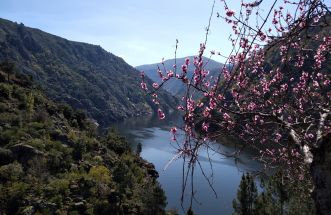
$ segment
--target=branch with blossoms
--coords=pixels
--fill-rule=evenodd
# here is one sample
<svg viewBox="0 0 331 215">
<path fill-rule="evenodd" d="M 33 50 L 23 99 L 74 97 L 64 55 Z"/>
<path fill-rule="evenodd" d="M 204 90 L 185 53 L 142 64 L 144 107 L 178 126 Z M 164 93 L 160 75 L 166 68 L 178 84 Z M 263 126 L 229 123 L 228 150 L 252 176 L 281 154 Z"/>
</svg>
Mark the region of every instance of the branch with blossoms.
<svg viewBox="0 0 331 215">
<path fill-rule="evenodd" d="M 178 150 L 180 156 L 189 159 L 191 167 L 198 158 L 200 147 L 207 147 L 210 143 L 209 139 L 216 139 L 220 136 L 229 135 L 239 138 L 243 146 L 256 149 L 259 153 L 257 159 L 264 163 L 266 167 L 282 168 L 287 170 L 288 177 L 296 177 L 302 179 L 314 158 L 311 150 L 318 148 L 322 138 L 331 132 L 331 54 L 331 14 L 328 7 L 323 0 L 274 0 L 264 15 L 260 8 L 271 2 L 260 0 L 249 2 L 240 1 L 239 11 L 232 10 L 225 0 L 221 0 L 222 11 L 217 13 L 217 17 L 229 25 L 233 32 L 229 39 L 232 49 L 218 75 L 213 80 L 209 79 L 203 56 L 205 54 L 210 23 L 210 18 L 207 29 L 205 42 L 200 44 L 198 55 L 192 59 L 187 58 L 181 67 L 181 72 L 175 73 L 170 70 L 158 71 L 162 83 L 153 85 L 156 90 L 169 80 L 174 79 L 182 83 L 185 87 L 186 91 L 178 108 L 183 114 L 185 137 Z M 191 63 L 195 66 L 193 71 L 187 71 Z M 220 52 L 212 51 L 211 54 L 225 56 Z M 172 130 L 173 139 L 176 139 L 176 131 Z M 197 94 L 202 95 L 200 99 L 195 99 Z"/>
</svg>

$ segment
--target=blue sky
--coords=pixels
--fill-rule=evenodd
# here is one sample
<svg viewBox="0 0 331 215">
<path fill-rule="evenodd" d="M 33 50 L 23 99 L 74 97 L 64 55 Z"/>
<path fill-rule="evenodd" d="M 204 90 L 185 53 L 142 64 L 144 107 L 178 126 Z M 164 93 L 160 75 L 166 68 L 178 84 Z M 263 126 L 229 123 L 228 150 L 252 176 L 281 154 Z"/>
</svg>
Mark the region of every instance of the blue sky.
<svg viewBox="0 0 331 215">
<path fill-rule="evenodd" d="M 106 50 L 124 58 L 125 61 L 134 66 L 150 63 L 160 62 L 163 56 L 166 59 L 174 57 L 174 49 L 175 40 L 179 38 L 179 45 L 178 56 L 183 57 L 196 54 L 198 50 L 200 42 L 204 41 L 205 27 L 207 26 L 213 0 L 163 0 L 159 1 L 151 0 L 60 0 L 53 1 L 41 0 L 31 0 L 27 1 L 17 0 L 1 0 L 0 17 L 14 21 L 23 23 L 27 26 L 38 28 L 42 30 L 71 40 L 85 42 L 100 45 Z M 222 26 L 219 19 L 213 18 L 208 49 L 221 49 L 225 52 L 229 47 L 224 46 L 228 42 L 224 42 L 229 34 L 228 25 Z M 217 0 L 216 11 L 222 10 L 222 6 Z M 215 58 L 215 60 L 222 61 L 222 59 Z"/>
<path fill-rule="evenodd" d="M 200 43 L 204 41 L 205 31 L 211 11 L 213 0 L 98 0 L 0 0 L 0 17 L 14 21 L 23 23 L 27 26 L 36 28 L 71 40 L 100 45 L 108 51 L 121 57 L 132 66 L 160 62 L 163 57 L 167 59 L 174 58 L 175 44 L 177 38 L 179 42 L 178 57 L 184 57 L 197 54 Z M 230 26 L 221 19 L 216 17 L 216 11 L 224 15 L 224 7 L 220 0 L 216 0 L 215 10 L 211 25 L 211 29 L 207 45 L 207 51 L 213 50 L 220 51 L 223 55 L 227 55 L 232 47 L 228 39 L 231 32 Z M 260 6 L 260 13 L 264 16 L 270 8 L 271 0 L 266 0 Z M 228 0 L 229 8 L 239 11 L 240 0 Z M 216 61 L 225 62 L 222 57 L 213 57 Z M 331 0 L 325 0 L 330 6 Z M 294 8 L 287 8 L 287 10 L 294 10 Z"/>
</svg>

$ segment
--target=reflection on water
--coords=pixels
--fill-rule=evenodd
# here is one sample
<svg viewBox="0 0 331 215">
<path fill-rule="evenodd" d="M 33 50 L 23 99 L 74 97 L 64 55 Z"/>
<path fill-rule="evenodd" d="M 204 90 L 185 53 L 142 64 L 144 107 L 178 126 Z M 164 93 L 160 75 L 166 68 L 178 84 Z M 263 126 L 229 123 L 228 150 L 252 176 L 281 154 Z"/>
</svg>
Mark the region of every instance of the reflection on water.
<svg viewBox="0 0 331 215">
<path fill-rule="evenodd" d="M 180 213 L 184 214 L 181 208 L 180 198 L 182 193 L 182 179 L 183 159 L 178 159 L 173 162 L 164 170 L 167 163 L 173 158 L 176 153 L 176 146 L 171 142 L 170 127 L 174 125 L 179 126 L 182 118 L 177 115 L 172 115 L 161 121 L 155 118 L 151 117 L 133 118 L 112 126 L 126 137 L 134 149 L 138 143 L 142 143 L 142 149 L 141 156 L 154 164 L 160 176 L 158 180 L 161 184 L 167 196 L 168 204 L 167 208 L 177 208 Z M 200 166 L 196 166 L 193 179 L 196 201 L 194 202 L 193 209 L 196 214 L 206 214 L 210 215 L 217 214 L 232 214 L 232 201 L 236 196 L 237 189 L 243 172 L 257 170 L 261 168 L 259 164 L 251 159 L 251 155 L 243 153 L 238 161 L 215 152 L 232 152 L 233 148 L 214 143 L 212 149 L 201 149 L 199 160 L 204 174 L 209 177 L 217 194 L 217 199 L 199 167 Z M 187 208 L 190 198 L 190 190 L 185 191 L 184 208 Z"/>
</svg>

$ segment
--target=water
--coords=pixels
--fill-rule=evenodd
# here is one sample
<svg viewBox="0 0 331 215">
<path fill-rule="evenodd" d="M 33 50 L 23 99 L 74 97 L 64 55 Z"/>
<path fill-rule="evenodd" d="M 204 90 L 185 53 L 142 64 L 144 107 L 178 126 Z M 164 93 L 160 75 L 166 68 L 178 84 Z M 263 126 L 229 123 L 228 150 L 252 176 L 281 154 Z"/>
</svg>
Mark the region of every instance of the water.
<svg viewBox="0 0 331 215">
<path fill-rule="evenodd" d="M 181 203 L 182 187 L 182 179 L 183 159 L 178 159 L 173 162 L 164 170 L 165 166 L 174 156 L 176 152 L 176 147 L 171 141 L 171 136 L 169 132 L 171 126 L 180 123 L 180 116 L 174 115 L 166 118 L 167 120 L 161 121 L 151 117 L 147 117 L 130 119 L 116 125 L 117 130 L 128 139 L 134 150 L 139 142 L 142 144 L 142 149 L 141 156 L 145 159 L 154 164 L 160 176 L 158 180 L 161 184 L 166 194 L 168 203 L 167 209 L 171 209 L 176 208 L 180 214 L 184 214 Z M 225 215 L 232 214 L 233 210 L 232 206 L 232 202 L 236 195 L 239 183 L 243 172 L 260 170 L 261 165 L 251 159 L 252 155 L 245 153 L 241 154 L 240 159 L 236 160 L 217 153 L 202 149 L 199 159 L 203 170 L 206 176 L 214 175 L 210 178 L 217 195 L 217 199 L 208 182 L 197 165 L 195 168 L 193 181 L 196 201 L 193 202 L 193 209 L 196 214 L 203 215 L 207 214 L 212 215 L 220 214 Z M 216 143 L 212 145 L 214 150 L 229 153 L 235 149 Z M 186 210 L 189 204 L 191 183 L 189 179 L 187 188 L 187 192 L 185 192 L 183 205 Z M 211 160 L 212 169 L 208 157 L 208 153 Z"/>
</svg>

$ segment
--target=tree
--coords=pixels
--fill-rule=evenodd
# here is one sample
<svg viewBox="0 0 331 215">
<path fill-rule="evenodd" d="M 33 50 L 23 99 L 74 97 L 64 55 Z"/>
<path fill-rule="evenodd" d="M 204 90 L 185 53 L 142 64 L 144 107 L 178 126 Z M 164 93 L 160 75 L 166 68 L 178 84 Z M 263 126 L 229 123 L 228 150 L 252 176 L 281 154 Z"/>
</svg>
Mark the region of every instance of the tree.
<svg viewBox="0 0 331 215">
<path fill-rule="evenodd" d="M 15 66 L 14 62 L 8 59 L 4 60 L 0 65 L 0 70 L 1 70 L 7 74 L 7 82 L 10 82 L 10 75 L 14 74 L 15 70 Z"/>
<path fill-rule="evenodd" d="M 183 142 L 179 144 L 178 155 L 189 160 L 189 167 L 193 167 L 198 159 L 199 149 L 203 147 L 208 147 L 208 139 L 213 139 L 225 134 L 241 138 L 244 147 L 252 147 L 260 152 L 259 160 L 264 163 L 266 167 L 280 167 L 285 170 L 286 176 L 303 180 L 311 180 L 310 176 L 306 173 L 311 167 L 312 178 L 317 179 L 320 172 L 315 170 L 314 160 L 324 161 L 314 156 L 319 156 L 322 143 L 326 141 L 331 142 L 326 136 L 331 133 L 331 104 L 330 100 L 331 92 L 330 76 L 331 48 L 331 15 L 327 1 L 315 0 L 271 1 L 258 0 L 250 2 L 240 1 L 237 11 L 230 8 L 227 0 L 222 0 L 222 11 L 217 13 L 217 17 L 229 25 L 233 31 L 229 41 L 232 46 L 232 51 L 228 56 L 224 56 L 221 52 L 211 51 L 211 56 L 216 54 L 225 57 L 225 65 L 221 68 L 217 77 L 212 78 L 208 77 L 208 72 L 204 69 L 208 61 L 204 62 L 202 57 L 206 51 L 211 20 L 215 6 L 215 0 L 206 33 L 206 39 L 200 46 L 198 55 L 192 60 L 187 58 L 179 70 L 176 65 L 168 70 L 157 70 L 160 76 L 160 83 L 154 83 L 150 93 L 158 105 L 157 93 L 164 83 L 172 79 L 176 79 L 185 85 L 186 93 L 178 107 L 182 111 L 185 124 L 182 128 L 186 134 Z M 331 193 L 316 199 L 317 211 L 322 214 L 327 214 L 331 212 L 325 205 L 331 205 Z M 189 78 L 188 66 L 192 62 L 194 66 L 193 77 Z M 158 114 L 161 120 L 165 118 L 163 111 L 158 108 Z M 195 94 L 203 92 L 203 98 L 194 100 Z M 141 86 L 144 90 L 149 91 L 143 77 Z M 194 131 L 195 127 L 202 131 L 199 136 Z M 323 183 L 329 186 L 326 190 L 331 190 L 331 183 Z M 172 130 L 175 142 L 177 133 Z M 327 174 L 327 178 L 331 180 L 331 176 Z"/>
<path fill-rule="evenodd" d="M 142 144 L 139 142 L 137 145 L 136 149 L 136 153 L 139 157 L 142 151 Z"/>
<path fill-rule="evenodd" d="M 307 193 L 307 186 L 306 182 L 302 181 L 296 184 L 292 184 L 288 177 L 287 179 L 280 170 L 273 175 L 266 178 L 261 178 L 261 189 L 259 194 L 254 195 L 254 202 L 250 202 L 247 193 L 248 193 L 247 189 L 243 189 L 244 188 L 243 184 L 246 184 L 246 188 L 249 183 L 243 175 L 243 178 L 238 189 L 237 200 L 234 200 L 233 206 L 236 214 L 270 215 L 301 214 L 311 215 L 315 214 L 313 201 L 309 193 Z M 253 206 L 253 210 L 248 211 L 247 202 L 251 203 Z M 255 182 L 251 180 L 253 183 Z"/>
<path fill-rule="evenodd" d="M 194 215 L 194 213 L 191 206 L 190 208 L 189 206 L 189 210 L 188 208 L 186 215 Z"/>
<path fill-rule="evenodd" d="M 249 173 L 245 174 L 247 175 L 243 174 L 242 177 L 237 194 L 237 199 L 233 200 L 234 215 L 250 215 L 254 214 L 255 208 L 256 207 L 257 195 L 258 195 L 256 186 L 253 178 Z"/>
</svg>

